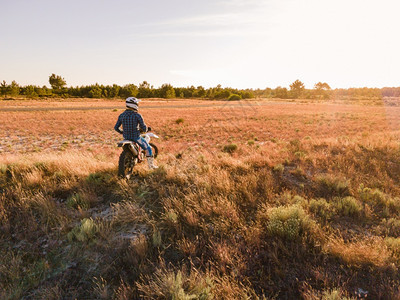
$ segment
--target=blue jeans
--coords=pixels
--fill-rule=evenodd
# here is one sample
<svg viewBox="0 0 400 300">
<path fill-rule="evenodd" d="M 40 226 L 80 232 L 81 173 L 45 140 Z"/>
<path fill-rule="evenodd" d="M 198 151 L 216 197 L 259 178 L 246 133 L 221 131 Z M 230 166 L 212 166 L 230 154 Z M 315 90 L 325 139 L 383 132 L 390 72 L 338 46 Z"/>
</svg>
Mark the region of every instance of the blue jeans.
<svg viewBox="0 0 400 300">
<path fill-rule="evenodd" d="M 147 151 L 147 156 L 153 156 L 152 149 L 150 145 L 146 141 L 143 137 L 140 137 L 136 140 L 135 141 L 143 150 Z"/>
</svg>

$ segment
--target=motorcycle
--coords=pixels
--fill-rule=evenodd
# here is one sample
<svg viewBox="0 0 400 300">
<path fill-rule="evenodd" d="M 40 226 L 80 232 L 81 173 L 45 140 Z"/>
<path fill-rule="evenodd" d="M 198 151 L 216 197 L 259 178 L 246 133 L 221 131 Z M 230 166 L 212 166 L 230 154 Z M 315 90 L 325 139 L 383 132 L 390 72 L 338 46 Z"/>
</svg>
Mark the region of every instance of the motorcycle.
<svg viewBox="0 0 400 300">
<path fill-rule="evenodd" d="M 124 148 L 119 157 L 118 171 L 118 175 L 123 178 L 129 179 L 132 177 L 134 168 L 136 164 L 143 162 L 146 158 L 145 150 L 142 149 L 138 144 L 133 141 L 128 140 L 124 140 L 117 143 L 118 147 Z M 152 132 L 148 132 L 141 135 L 152 148 L 154 158 L 156 158 L 158 154 L 158 149 L 156 145 L 150 142 L 150 138 L 160 138 Z"/>
</svg>

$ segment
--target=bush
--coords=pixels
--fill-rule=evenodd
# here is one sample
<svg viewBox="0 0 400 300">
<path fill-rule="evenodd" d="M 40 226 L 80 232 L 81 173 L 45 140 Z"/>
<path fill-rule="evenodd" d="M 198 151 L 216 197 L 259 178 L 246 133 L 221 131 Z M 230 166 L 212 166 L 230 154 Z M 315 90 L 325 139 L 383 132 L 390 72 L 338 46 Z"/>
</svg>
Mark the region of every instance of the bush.
<svg viewBox="0 0 400 300">
<path fill-rule="evenodd" d="M 174 122 L 177 124 L 179 124 L 184 123 L 184 119 L 183 118 L 179 118 Z"/>
<path fill-rule="evenodd" d="M 232 144 L 225 145 L 223 148 L 223 152 L 230 153 L 230 154 L 236 151 L 238 147 L 236 144 L 232 143 Z"/>
<path fill-rule="evenodd" d="M 384 228 L 384 232 L 386 235 L 395 236 L 400 236 L 400 220 L 395 218 L 390 218 L 388 219 L 383 219 L 382 221 L 382 225 Z"/>
<path fill-rule="evenodd" d="M 0 173 L 2 174 L 6 174 L 7 168 L 8 168 L 7 165 L 3 164 L 0 164 Z"/>
<path fill-rule="evenodd" d="M 397 255 L 400 255 L 400 238 L 396 238 L 388 237 L 390 238 L 386 238 L 385 241 L 386 244 L 391 251 Z"/>
<path fill-rule="evenodd" d="M 386 201 L 387 196 L 381 191 L 378 189 L 373 189 L 366 187 L 365 187 L 361 184 L 358 190 L 361 200 L 371 204 L 384 204 L 388 201 Z"/>
<path fill-rule="evenodd" d="M 80 209 L 87 209 L 91 206 L 89 204 L 83 196 L 79 193 L 74 193 L 74 194 L 68 197 L 66 201 L 66 205 L 71 208 Z"/>
<path fill-rule="evenodd" d="M 308 203 L 307 199 L 306 199 L 303 197 L 299 195 L 294 195 L 291 199 L 291 204 L 295 204 L 299 205 L 303 207 Z"/>
<path fill-rule="evenodd" d="M 68 233 L 67 237 L 69 241 L 77 240 L 78 241 L 83 242 L 88 241 L 94 238 L 94 236 L 98 233 L 99 229 L 98 225 L 90 218 L 86 218 L 81 221 L 81 224 L 76 226 Z"/>
<path fill-rule="evenodd" d="M 236 94 L 231 94 L 228 99 L 229 101 L 236 100 L 241 100 L 242 98 L 240 95 Z"/>
<path fill-rule="evenodd" d="M 143 283 L 138 283 L 137 285 L 140 293 L 143 298 L 152 299 L 201 299 L 205 300 L 214 298 L 211 290 L 213 286 L 211 279 L 206 276 L 204 278 L 193 270 L 188 276 L 186 273 L 179 271 L 178 272 L 163 270 L 157 270 L 153 276 L 144 278 Z"/>
<path fill-rule="evenodd" d="M 91 173 L 87 176 L 86 181 L 87 183 L 92 184 L 96 184 L 100 185 L 101 184 L 105 181 L 103 175 L 104 174 L 98 173 Z"/>
<path fill-rule="evenodd" d="M 400 199 L 391 197 L 378 189 L 373 189 L 365 187 L 361 184 L 358 190 L 361 200 L 379 209 L 379 210 L 384 209 L 383 211 L 384 215 L 388 215 L 392 212 L 396 213 L 400 211 Z"/>
<path fill-rule="evenodd" d="M 349 197 L 341 198 L 336 198 L 337 202 L 336 203 L 337 210 L 346 216 L 359 216 L 362 210 L 362 208 L 360 204 L 354 197 L 348 196 Z"/>
<path fill-rule="evenodd" d="M 301 151 L 296 151 L 294 154 L 297 158 L 302 159 L 306 157 L 306 153 Z"/>
<path fill-rule="evenodd" d="M 347 180 L 332 176 L 333 175 L 322 175 L 318 177 L 317 176 L 317 181 L 321 195 L 325 197 L 340 196 L 350 196 L 349 182 Z"/>
<path fill-rule="evenodd" d="M 296 205 L 290 206 L 281 206 L 269 209 L 267 212 L 268 220 L 266 229 L 268 233 L 274 236 L 278 236 L 285 239 L 292 240 L 297 239 L 307 233 L 314 225 L 313 221 L 309 217 L 300 206 Z"/>
<path fill-rule="evenodd" d="M 321 299 L 324 300 L 349 300 L 353 298 L 346 297 L 344 296 L 344 292 L 339 289 L 332 289 L 334 290 L 324 291 L 323 295 Z"/>
<path fill-rule="evenodd" d="M 319 198 L 321 199 L 312 199 L 309 204 L 309 207 L 310 211 L 322 218 L 322 219 L 327 220 L 331 218 L 333 214 L 333 209 L 331 204 L 327 202 L 324 198 Z"/>
<path fill-rule="evenodd" d="M 274 166 L 273 171 L 277 173 L 281 174 L 283 173 L 285 168 L 284 167 L 282 164 L 278 164 Z"/>
</svg>

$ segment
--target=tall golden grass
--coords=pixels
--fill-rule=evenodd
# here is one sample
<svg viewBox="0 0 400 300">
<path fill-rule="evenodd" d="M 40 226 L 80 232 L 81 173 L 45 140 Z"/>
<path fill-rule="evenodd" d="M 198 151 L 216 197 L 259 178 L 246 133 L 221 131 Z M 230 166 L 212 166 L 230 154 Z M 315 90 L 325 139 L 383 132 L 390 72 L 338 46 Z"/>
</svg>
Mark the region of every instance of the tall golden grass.
<svg viewBox="0 0 400 300">
<path fill-rule="evenodd" d="M 370 299 L 400 299 L 399 197 L 400 164 L 398 132 L 386 118 L 382 107 L 306 104 L 283 104 L 271 107 L 262 107 L 251 116 L 232 112 L 233 120 L 216 108 L 203 108 L 209 115 L 201 115 L 197 118 L 194 110 L 167 109 L 159 120 L 150 111 L 146 118 L 156 123 L 167 140 L 156 141 L 162 150 L 158 159 L 159 169 L 151 172 L 143 165 L 137 166 L 134 179 L 127 181 L 117 177 L 118 150 L 94 142 L 90 150 L 69 146 L 61 150 L 43 150 L 39 152 L 8 150 L 0 155 L 0 298 L 17 299 L 24 297 L 53 299 L 68 298 L 135 299 L 333 299 L 356 298 L 356 292 L 366 291 Z M 93 135 L 101 141 L 93 124 L 85 128 L 87 136 Z M 226 152 L 223 146 L 236 143 L 237 149 Z M 103 118 L 117 115 L 105 111 Z M 179 115 L 185 122 L 175 123 Z"/>
</svg>

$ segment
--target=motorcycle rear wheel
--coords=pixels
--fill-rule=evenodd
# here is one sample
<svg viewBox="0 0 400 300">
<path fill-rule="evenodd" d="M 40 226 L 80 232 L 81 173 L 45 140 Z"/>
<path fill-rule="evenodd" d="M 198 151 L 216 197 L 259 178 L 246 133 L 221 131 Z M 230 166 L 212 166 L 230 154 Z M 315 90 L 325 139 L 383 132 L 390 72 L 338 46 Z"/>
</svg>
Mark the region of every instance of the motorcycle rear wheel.
<svg viewBox="0 0 400 300">
<path fill-rule="evenodd" d="M 131 151 L 127 149 L 124 149 L 120 155 L 119 159 L 118 170 L 118 175 L 123 178 L 130 179 L 133 174 L 134 166 L 136 165 L 137 161 L 137 157 L 135 157 Z"/>
</svg>

